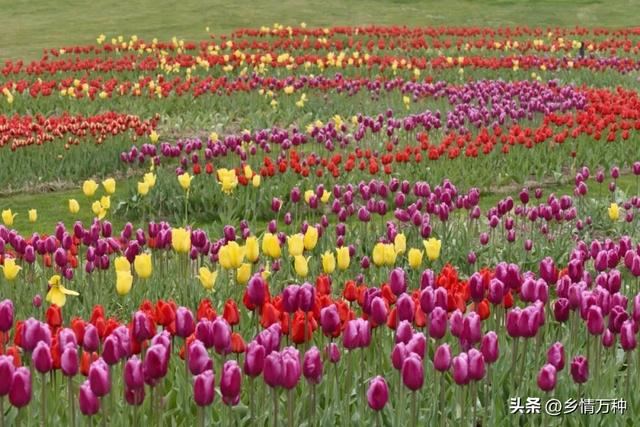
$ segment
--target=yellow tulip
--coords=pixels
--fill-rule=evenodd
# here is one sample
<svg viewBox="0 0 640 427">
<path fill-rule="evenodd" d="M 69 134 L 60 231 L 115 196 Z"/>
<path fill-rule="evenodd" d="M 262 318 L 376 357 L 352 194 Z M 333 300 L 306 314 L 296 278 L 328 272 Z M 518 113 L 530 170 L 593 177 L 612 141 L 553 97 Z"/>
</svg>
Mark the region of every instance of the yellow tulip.
<svg viewBox="0 0 640 427">
<path fill-rule="evenodd" d="M 155 186 L 156 182 L 156 176 L 154 173 L 150 172 L 144 174 L 143 182 L 146 183 L 149 188 L 151 188 Z"/>
<path fill-rule="evenodd" d="M 152 273 L 152 259 L 150 253 L 143 253 L 136 256 L 134 260 L 134 268 L 137 275 L 142 279 L 146 279 L 150 277 Z"/>
<path fill-rule="evenodd" d="M 438 259 L 440 255 L 441 246 L 441 242 L 439 239 L 432 238 L 423 241 L 427 257 L 431 261 Z"/>
<path fill-rule="evenodd" d="M 116 290 L 119 295 L 123 296 L 127 295 L 130 291 L 132 287 L 133 281 L 133 277 L 130 271 L 116 271 Z"/>
<path fill-rule="evenodd" d="M 384 247 L 384 263 L 388 266 L 392 266 L 395 264 L 397 255 L 395 248 L 393 244 L 385 244 Z"/>
<path fill-rule="evenodd" d="M 68 202 L 68 208 L 70 213 L 72 214 L 76 214 L 79 212 L 80 208 L 79 203 L 74 199 L 69 199 Z"/>
<path fill-rule="evenodd" d="M 278 238 L 277 236 L 271 233 L 266 233 L 263 238 L 262 243 L 262 251 L 268 256 L 272 258 L 280 258 L 281 254 L 281 250 Z"/>
<path fill-rule="evenodd" d="M 184 173 L 178 176 L 178 181 L 183 190 L 188 191 L 190 187 L 193 177 L 187 172 Z"/>
<path fill-rule="evenodd" d="M 308 268 L 308 262 L 310 258 L 304 258 L 306 257 L 299 255 L 301 256 L 296 256 L 294 259 L 294 268 L 296 272 L 297 275 L 302 278 L 306 277 L 308 274 L 309 269 Z"/>
<path fill-rule="evenodd" d="M 257 174 L 253 176 L 252 180 L 252 184 L 254 188 L 256 188 L 260 187 L 261 183 L 261 176 L 258 174 Z"/>
<path fill-rule="evenodd" d="M 322 264 L 323 268 L 323 272 L 326 274 L 330 274 L 333 273 L 336 267 L 336 261 L 335 257 L 332 252 L 328 251 L 325 252 L 325 253 L 321 255 Z"/>
<path fill-rule="evenodd" d="M 190 232 L 183 228 L 173 228 L 172 231 L 172 246 L 175 251 L 179 253 L 188 253 L 191 248 Z"/>
<path fill-rule="evenodd" d="M 307 250 L 313 250 L 317 244 L 318 240 L 318 230 L 313 226 L 308 226 L 304 236 L 304 248 Z"/>
<path fill-rule="evenodd" d="M 129 271 L 130 273 L 131 268 L 130 264 L 127 258 L 123 256 L 117 256 L 114 261 L 114 265 L 116 272 L 123 271 Z"/>
<path fill-rule="evenodd" d="M 384 244 L 379 242 L 374 245 L 372 256 L 373 261 L 374 265 L 378 266 L 382 266 L 384 263 L 384 252 L 385 246 Z"/>
<path fill-rule="evenodd" d="M 93 197 L 98 187 L 98 184 L 93 180 L 85 180 L 82 187 L 83 192 L 86 197 Z"/>
<path fill-rule="evenodd" d="M 306 190 L 304 194 L 304 199 L 307 204 L 309 204 L 311 197 L 315 194 L 313 190 Z"/>
<path fill-rule="evenodd" d="M 423 255 L 423 251 L 419 250 L 415 248 L 411 248 L 408 253 L 408 256 L 409 264 L 412 268 L 417 269 L 419 268 L 422 262 Z"/>
<path fill-rule="evenodd" d="M 202 285 L 205 289 L 209 291 L 213 290 L 215 283 L 217 278 L 218 272 L 217 270 L 212 272 L 208 268 L 204 267 L 199 267 L 199 273 L 198 277 Z"/>
<path fill-rule="evenodd" d="M 404 234 L 400 233 L 399 233 L 395 236 L 394 241 L 394 248 L 397 254 L 403 254 L 406 250 L 406 238 Z"/>
<path fill-rule="evenodd" d="M 38 217 L 36 209 L 30 209 L 28 212 L 28 216 L 29 222 L 34 223 L 36 222 Z"/>
<path fill-rule="evenodd" d="M 13 214 L 11 209 L 6 209 L 8 210 L 3 210 L 1 215 L 2 217 L 3 223 L 7 226 L 12 226 L 14 221 L 14 219 L 17 215 L 17 213 Z"/>
<path fill-rule="evenodd" d="M 249 236 L 245 242 L 245 248 L 246 258 L 252 263 L 257 261 L 259 257 L 259 248 L 258 239 L 254 236 Z"/>
<path fill-rule="evenodd" d="M 303 254 L 304 249 L 304 234 L 298 233 L 290 236 L 287 236 L 287 240 L 289 255 L 295 257 Z"/>
<path fill-rule="evenodd" d="M 245 248 L 241 246 L 235 241 L 232 241 L 221 247 L 218 253 L 219 258 L 219 262 L 222 267 L 226 269 L 235 269 L 239 268 L 242 264 L 244 260 L 245 254 Z"/>
<path fill-rule="evenodd" d="M 102 182 L 103 187 L 107 193 L 107 194 L 111 194 L 115 193 L 116 189 L 116 183 L 115 179 L 111 178 L 108 178 Z"/>
<path fill-rule="evenodd" d="M 0 268 L 2 268 L 5 279 L 9 281 L 13 281 L 17 276 L 22 267 L 16 265 L 15 259 L 11 258 L 4 258 L 4 265 L 0 265 Z"/>
<path fill-rule="evenodd" d="M 608 207 L 608 212 L 609 218 L 613 221 L 617 221 L 619 218 L 619 206 L 615 203 L 611 203 L 609 209 Z M 4 217 L 4 212 L 3 214 L 3 219 Z"/>
<path fill-rule="evenodd" d="M 236 281 L 240 284 L 244 285 L 247 284 L 251 276 L 251 264 L 249 263 L 244 263 L 237 269 L 236 274 Z"/>
<path fill-rule="evenodd" d="M 250 178 L 252 178 L 253 172 L 250 166 L 251 165 L 245 165 L 243 168 L 244 177 L 248 180 Z"/>
<path fill-rule="evenodd" d="M 145 182 L 138 182 L 137 184 L 137 188 L 138 194 L 142 196 L 146 196 L 148 194 L 149 190 L 149 185 Z"/>
<path fill-rule="evenodd" d="M 344 271 L 345 270 L 349 267 L 350 261 L 350 257 L 349 248 L 344 246 L 343 247 L 337 248 L 336 251 L 337 255 L 338 267 L 339 269 Z"/>
<path fill-rule="evenodd" d="M 103 209 L 106 210 L 110 209 L 111 205 L 111 201 L 110 196 L 102 196 L 100 200 L 100 204 Z"/>
<path fill-rule="evenodd" d="M 228 195 L 231 194 L 238 184 L 238 179 L 236 173 L 234 169 L 229 170 L 229 169 L 222 168 L 217 170 L 218 179 L 222 188 L 222 192 Z"/>
<path fill-rule="evenodd" d="M 106 215 L 106 209 L 104 209 L 99 200 L 92 203 L 92 211 L 97 218 L 101 219 Z"/>
<path fill-rule="evenodd" d="M 61 277 L 58 275 L 53 275 L 49 281 L 50 288 L 48 292 L 46 297 L 46 301 L 56 305 L 59 307 L 63 307 L 66 302 L 66 295 L 78 296 L 80 294 L 78 292 L 67 289 L 62 285 L 61 281 Z"/>
<path fill-rule="evenodd" d="M 159 136 L 155 130 L 153 130 L 149 135 L 150 141 L 154 144 L 156 144 L 158 142 L 159 138 Z"/>
<path fill-rule="evenodd" d="M 331 193 L 330 192 L 325 190 L 323 193 L 323 194 L 320 199 L 322 203 L 326 204 L 330 199 L 331 195 Z"/>
</svg>

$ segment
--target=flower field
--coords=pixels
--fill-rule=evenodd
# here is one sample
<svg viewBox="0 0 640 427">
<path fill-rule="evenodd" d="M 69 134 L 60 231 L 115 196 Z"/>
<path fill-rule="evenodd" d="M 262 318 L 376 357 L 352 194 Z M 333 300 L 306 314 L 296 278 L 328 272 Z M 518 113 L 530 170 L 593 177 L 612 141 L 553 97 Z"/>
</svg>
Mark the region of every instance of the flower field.
<svg viewBox="0 0 640 427">
<path fill-rule="evenodd" d="M 515 26 L 314 26 L 303 24 L 237 28 L 225 34 L 210 31 L 193 40 L 98 35 L 93 43 L 42 47 L 38 58 L 8 58 L 0 67 L 0 425 L 324 426 L 511 425 L 632 425 L 640 403 L 632 388 L 640 377 L 640 144 L 640 28 Z"/>
</svg>

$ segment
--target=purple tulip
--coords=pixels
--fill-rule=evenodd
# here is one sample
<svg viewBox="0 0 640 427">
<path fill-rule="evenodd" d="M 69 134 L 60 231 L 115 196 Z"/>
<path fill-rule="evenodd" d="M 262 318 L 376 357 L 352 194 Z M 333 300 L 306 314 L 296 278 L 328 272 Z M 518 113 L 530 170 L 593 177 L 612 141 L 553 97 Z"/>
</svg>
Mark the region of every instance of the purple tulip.
<svg viewBox="0 0 640 427">
<path fill-rule="evenodd" d="M 382 410 L 388 401 L 389 395 L 388 385 L 385 380 L 382 376 L 375 376 L 370 382 L 369 387 L 367 391 L 367 401 L 370 408 L 376 411 Z"/>
<path fill-rule="evenodd" d="M 565 363 L 564 347 L 560 342 L 556 342 L 550 346 L 547 352 L 547 362 L 555 367 L 557 371 L 561 371 L 564 367 Z"/>
<path fill-rule="evenodd" d="M 14 307 L 12 301 L 8 299 L 6 299 L 0 302 L 0 332 L 7 332 L 12 328 L 14 319 Z"/>
<path fill-rule="evenodd" d="M 282 366 L 282 375 L 280 383 L 285 389 L 291 389 L 296 387 L 301 375 L 301 365 L 298 350 L 292 347 L 287 347 L 281 352 Z"/>
<path fill-rule="evenodd" d="M 583 356 L 577 356 L 572 359 L 570 366 L 570 372 L 573 379 L 576 383 L 580 384 L 585 383 L 588 379 L 589 370 L 588 365 L 588 360 Z"/>
<path fill-rule="evenodd" d="M 72 344 L 66 344 L 62 353 L 60 361 L 61 365 L 61 370 L 65 376 L 72 377 L 76 375 L 79 369 L 79 361 L 77 347 Z"/>
<path fill-rule="evenodd" d="M 264 346 L 255 341 L 251 341 L 247 346 L 245 354 L 244 367 L 244 373 L 249 376 L 253 378 L 259 376 L 262 372 L 264 367 L 265 361 L 265 354 L 266 354 Z"/>
<path fill-rule="evenodd" d="M 176 311 L 175 325 L 176 329 L 176 334 L 180 337 L 185 339 L 191 335 L 195 330 L 195 324 L 193 314 L 188 308 L 183 307 L 179 307 Z"/>
<path fill-rule="evenodd" d="M 339 362 L 341 356 L 339 348 L 337 344 L 335 343 L 329 343 L 325 348 L 325 353 L 329 361 L 334 364 Z"/>
<path fill-rule="evenodd" d="M 313 346 L 306 352 L 304 356 L 302 369 L 304 377 L 312 384 L 318 384 L 321 382 L 323 371 L 323 365 L 322 358 L 320 352 L 316 346 Z"/>
<path fill-rule="evenodd" d="M 141 361 L 136 355 L 128 359 L 124 367 L 124 378 L 125 384 L 128 389 L 139 389 L 144 387 L 144 380 L 143 365 Z"/>
<path fill-rule="evenodd" d="M 631 351 L 635 349 L 637 345 L 637 341 L 636 336 L 634 330 L 634 324 L 632 320 L 625 320 L 622 324 L 620 331 L 620 342 L 622 347 L 624 351 Z"/>
<path fill-rule="evenodd" d="M 0 355 L 0 398 L 7 395 L 10 391 L 14 372 L 15 372 L 15 368 L 13 362 L 13 357 L 11 356 Z"/>
<path fill-rule="evenodd" d="M 44 374 L 48 372 L 52 369 L 53 365 L 53 361 L 49 345 L 42 341 L 39 341 L 32 353 L 32 361 L 35 368 L 39 373 Z"/>
<path fill-rule="evenodd" d="M 471 348 L 468 353 L 469 378 L 472 380 L 478 381 L 484 378 L 486 370 L 485 369 L 485 362 L 483 354 L 475 348 Z"/>
<path fill-rule="evenodd" d="M 227 321 L 221 317 L 217 317 L 213 322 L 212 326 L 213 340 L 213 344 L 215 351 L 219 354 L 226 354 L 230 352 L 231 348 L 231 328 Z"/>
<path fill-rule="evenodd" d="M 147 350 L 143 363 L 143 370 L 146 382 L 151 384 L 167 375 L 169 356 L 170 355 L 166 347 L 162 344 L 152 344 Z"/>
<path fill-rule="evenodd" d="M 460 353 L 459 355 L 454 357 L 452 361 L 452 367 L 453 371 L 452 375 L 455 382 L 459 385 L 465 385 L 470 381 L 469 372 L 469 364 L 468 355 L 465 353 Z"/>
<path fill-rule="evenodd" d="M 499 343 L 497 335 L 494 331 L 488 331 L 482 338 L 481 346 L 480 350 L 484 357 L 485 362 L 489 364 L 495 363 L 499 356 Z"/>
<path fill-rule="evenodd" d="M 101 357 L 90 365 L 88 379 L 90 384 L 91 390 L 96 396 L 101 397 L 107 395 L 111 389 L 111 381 L 109 367 Z"/>
<path fill-rule="evenodd" d="M 392 270 L 389 277 L 389 282 L 392 292 L 397 296 L 398 296 L 406 292 L 407 288 L 407 284 L 406 273 L 403 269 L 398 267 Z"/>
<path fill-rule="evenodd" d="M 435 307 L 429 316 L 429 330 L 428 330 L 430 337 L 435 339 L 439 339 L 443 338 L 446 333 L 448 320 L 447 319 L 447 311 L 440 307 Z"/>
<path fill-rule="evenodd" d="M 194 375 L 198 375 L 203 372 L 207 370 L 213 369 L 213 362 L 209 356 L 206 348 L 202 342 L 196 339 L 189 345 L 188 352 L 188 365 L 190 372 Z"/>
<path fill-rule="evenodd" d="M 323 308 L 320 312 L 320 323 L 324 334 L 328 336 L 332 336 L 337 331 L 339 327 L 341 322 L 339 314 L 336 306 L 337 305 L 333 304 Z"/>
<path fill-rule="evenodd" d="M 422 387 L 424 380 L 424 370 L 422 360 L 415 354 L 413 353 L 404 359 L 402 366 L 401 374 L 403 383 L 406 387 L 413 391 L 417 391 Z"/>
<path fill-rule="evenodd" d="M 195 377 L 193 385 L 193 391 L 194 399 L 197 405 L 202 407 L 211 405 L 215 396 L 215 378 L 212 370 L 206 370 Z"/>
<path fill-rule="evenodd" d="M 220 389 L 224 403 L 230 406 L 234 406 L 238 404 L 240 399 L 240 393 L 242 378 L 242 374 L 239 366 L 237 362 L 233 360 L 230 360 L 224 363 L 221 375 L 220 384 Z"/>
<path fill-rule="evenodd" d="M 554 365 L 548 363 L 543 366 L 539 372 L 537 379 L 537 383 L 539 388 L 544 391 L 548 392 L 554 389 L 556 385 L 557 379 L 557 371 Z"/>
<path fill-rule="evenodd" d="M 396 304 L 396 313 L 398 321 L 405 321 L 412 322 L 414 317 L 415 311 L 415 305 L 412 298 L 408 294 L 404 293 L 398 297 Z"/>
<path fill-rule="evenodd" d="M 277 387 L 280 385 L 283 372 L 283 367 L 282 358 L 280 353 L 276 351 L 272 351 L 269 355 L 266 356 L 264 366 L 264 373 L 263 378 L 265 383 L 269 386 L 273 388 Z"/>
<path fill-rule="evenodd" d="M 100 407 L 100 401 L 97 396 L 92 389 L 90 384 L 90 380 L 86 380 L 80 387 L 79 392 L 79 405 L 81 413 L 86 416 L 91 416 L 95 414 L 99 411 Z"/>
</svg>

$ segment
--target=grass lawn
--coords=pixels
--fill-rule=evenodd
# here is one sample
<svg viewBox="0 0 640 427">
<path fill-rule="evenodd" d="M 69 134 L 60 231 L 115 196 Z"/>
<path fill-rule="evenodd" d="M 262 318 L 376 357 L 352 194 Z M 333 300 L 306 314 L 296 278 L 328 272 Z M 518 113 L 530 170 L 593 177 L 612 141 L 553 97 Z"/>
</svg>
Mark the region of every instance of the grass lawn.
<svg viewBox="0 0 640 427">
<path fill-rule="evenodd" d="M 171 1 L 165 0 L 149 0 L 125 2 L 112 0 L 104 0 L 94 4 L 77 0 L 0 0 L 3 22 L 0 26 L 0 60 L 37 57 L 43 48 L 77 44 L 90 44 L 101 33 L 111 36 L 135 34 L 146 39 L 156 38 L 167 39 L 173 36 L 189 39 L 198 39 L 206 36 L 205 28 L 209 26 L 211 33 L 226 33 L 240 27 L 256 27 L 278 23 L 291 26 L 304 22 L 311 26 L 383 24 L 388 25 L 429 26 L 492 26 L 508 25 L 551 26 L 629 26 L 638 24 L 637 16 L 629 12 L 635 2 L 630 0 L 593 1 L 585 0 L 556 1 L 552 0 L 504 0 L 484 1 L 462 0 L 439 1 L 429 0 L 328 0 L 324 1 L 276 0 L 248 2 L 224 1 L 207 2 L 192 0 Z"/>
</svg>

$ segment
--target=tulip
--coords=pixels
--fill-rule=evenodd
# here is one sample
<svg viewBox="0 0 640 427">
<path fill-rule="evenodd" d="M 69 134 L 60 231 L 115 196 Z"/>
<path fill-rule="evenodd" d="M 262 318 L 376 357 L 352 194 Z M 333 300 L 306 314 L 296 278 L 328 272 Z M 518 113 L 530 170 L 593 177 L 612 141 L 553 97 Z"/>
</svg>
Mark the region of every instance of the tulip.
<svg viewBox="0 0 640 427">
<path fill-rule="evenodd" d="M 422 361 L 420 359 L 416 354 L 413 353 L 404 359 L 401 373 L 403 384 L 412 391 L 417 391 L 422 387 L 424 380 L 424 370 Z"/>
<path fill-rule="evenodd" d="M 101 359 L 99 359 L 92 363 L 89 369 L 89 373 L 88 377 L 91 390 L 96 396 L 101 397 L 107 395 L 111 389 L 111 385 L 110 372 L 107 364 Z"/>
<path fill-rule="evenodd" d="M 382 376 L 376 376 L 370 381 L 368 390 L 367 391 L 367 400 L 369 407 L 375 411 L 378 411 L 382 410 L 388 401 L 389 396 L 389 392 L 387 383 Z"/>
<path fill-rule="evenodd" d="M 556 385 L 557 379 L 557 371 L 554 365 L 548 363 L 543 366 L 539 372 L 537 379 L 537 383 L 539 388 L 544 391 L 548 392 L 554 389 Z"/>
<path fill-rule="evenodd" d="M 68 202 L 68 209 L 71 214 L 76 214 L 79 212 L 80 208 L 79 204 L 76 199 L 69 199 Z"/>
<path fill-rule="evenodd" d="M 14 307 L 12 301 L 8 299 L 6 299 L 0 302 L 0 332 L 7 332 L 12 328 L 14 319 Z"/>
<path fill-rule="evenodd" d="M 118 295 L 123 296 L 127 295 L 130 291 L 132 287 L 133 281 L 133 277 L 130 271 L 116 271 L 116 291 Z"/>
<path fill-rule="evenodd" d="M 134 260 L 134 268 L 137 275 L 142 279 L 146 279 L 150 277 L 152 272 L 152 261 L 150 253 L 144 253 L 136 256 Z"/>
<path fill-rule="evenodd" d="M 31 375 L 29 369 L 24 367 L 18 367 L 13 373 L 11 381 L 11 387 L 9 393 L 9 400 L 12 405 L 18 408 L 24 407 L 31 401 L 32 393 Z"/>
<path fill-rule="evenodd" d="M 7 227 L 11 227 L 13 225 L 13 221 L 18 214 L 16 213 L 11 212 L 11 209 L 6 209 L 2 211 L 2 221 Z"/>
<path fill-rule="evenodd" d="M 407 289 L 406 278 L 406 274 L 403 269 L 398 267 L 394 269 L 390 272 L 389 281 L 390 286 L 393 293 L 397 296 L 404 293 Z"/>
<path fill-rule="evenodd" d="M 139 389 L 144 387 L 144 381 L 143 366 L 141 360 L 137 356 L 133 356 L 125 362 L 124 371 L 124 379 L 126 387 L 130 389 Z"/>
<path fill-rule="evenodd" d="M 115 179 L 111 178 L 105 179 L 102 183 L 104 189 L 107 194 L 114 194 L 116 190 L 116 183 Z"/>
<path fill-rule="evenodd" d="M 547 352 L 547 362 L 555 367 L 557 371 L 561 371 L 564 367 L 565 363 L 564 348 L 560 342 L 556 342 L 550 346 Z"/>
<path fill-rule="evenodd" d="M 475 348 L 471 348 L 468 353 L 468 357 L 469 377 L 472 380 L 478 381 L 485 377 L 485 362 L 483 354 Z"/>
<path fill-rule="evenodd" d="M 296 256 L 294 259 L 294 269 L 296 273 L 299 277 L 304 278 L 308 275 L 309 270 L 308 263 L 310 257 L 306 258 L 303 256 Z"/>
<path fill-rule="evenodd" d="M 35 223 L 37 220 L 38 215 L 37 214 L 37 210 L 35 209 L 30 209 L 28 212 L 28 219 L 30 223 Z"/>
<path fill-rule="evenodd" d="M 84 329 L 83 340 L 82 344 L 85 351 L 89 352 L 89 353 L 97 351 L 99 344 L 100 339 L 99 337 L 97 328 L 91 323 L 87 323 Z"/>
<path fill-rule="evenodd" d="M 325 252 L 325 253 L 321 255 L 321 259 L 322 263 L 323 271 L 325 274 L 329 274 L 333 273 L 336 267 L 336 261 L 335 257 L 332 252 L 328 251 Z"/>
<path fill-rule="evenodd" d="M 280 258 L 281 254 L 280 241 L 279 243 L 278 237 L 274 234 L 270 233 L 266 233 L 263 237 L 262 246 L 262 251 L 268 256 L 274 259 Z"/>
<path fill-rule="evenodd" d="M 451 357 L 451 350 L 449 345 L 445 343 L 438 346 L 434 354 L 434 358 L 433 363 L 436 370 L 443 373 L 449 370 L 452 362 Z"/>
<path fill-rule="evenodd" d="M 317 244 L 319 235 L 316 227 L 309 226 L 306 231 L 304 235 L 303 242 L 305 250 L 313 250 Z"/>
<path fill-rule="evenodd" d="M 4 258 L 4 264 L 0 266 L 2 268 L 5 279 L 9 281 L 13 281 L 17 276 L 22 267 L 18 266 L 13 258 Z"/>
<path fill-rule="evenodd" d="M 207 268 L 203 266 L 198 269 L 199 273 L 198 277 L 204 289 L 210 291 L 214 288 L 218 273 L 218 271 L 211 271 Z"/>
<path fill-rule="evenodd" d="M 438 259 L 440 255 L 441 245 L 441 240 L 433 238 L 429 238 L 428 240 L 424 240 L 423 242 L 425 250 L 427 256 L 430 261 L 434 261 Z"/>
<path fill-rule="evenodd" d="M 70 290 L 65 288 L 62 284 L 60 275 L 53 275 L 49 281 L 50 288 L 48 294 L 47 292 L 46 301 L 55 304 L 59 307 L 63 307 L 66 302 L 66 296 L 69 295 L 73 296 L 77 296 L 80 294 L 78 292 Z"/>
<path fill-rule="evenodd" d="M 14 372 L 15 372 L 15 367 L 13 361 L 14 360 L 12 356 L 0 355 L 0 399 L 4 398 L 10 391 Z M 0 416 L 4 416 L 4 414 L 0 414 Z"/>
<path fill-rule="evenodd" d="M 304 356 L 302 369 L 304 377 L 312 384 L 319 384 L 322 378 L 323 371 L 323 367 L 322 358 L 320 352 L 316 346 L 313 346 L 306 352 Z"/>
<path fill-rule="evenodd" d="M 422 250 L 414 249 L 416 248 L 411 248 L 408 253 L 408 258 L 409 264 L 411 268 L 416 269 L 420 268 L 421 264 L 422 264 L 423 252 Z"/>
<path fill-rule="evenodd" d="M 215 395 L 215 378 L 212 370 L 206 370 L 195 377 L 193 385 L 193 393 L 196 404 L 201 407 L 212 405 Z"/>
<path fill-rule="evenodd" d="M 494 331 L 488 331 L 482 338 L 480 350 L 484 357 L 485 362 L 489 364 L 495 363 L 499 356 L 499 343 L 497 335 Z"/>
<path fill-rule="evenodd" d="M 571 375 L 574 381 L 579 384 L 585 383 L 588 379 L 589 370 L 588 365 L 588 360 L 583 356 L 577 356 L 572 359 L 571 363 L 570 368 Z"/>
<path fill-rule="evenodd" d="M 195 325 L 193 315 L 189 309 L 185 307 L 179 307 L 176 311 L 175 323 L 176 333 L 178 336 L 186 339 L 189 336 L 195 331 Z"/>
<path fill-rule="evenodd" d="M 408 294 L 404 293 L 398 298 L 396 305 L 397 315 L 397 321 L 407 321 L 412 322 L 414 317 L 415 311 L 415 305 L 412 298 Z"/>
<path fill-rule="evenodd" d="M 617 221 L 619 218 L 619 208 L 617 204 L 618 203 L 611 203 L 608 209 L 608 214 L 611 221 Z"/>
<path fill-rule="evenodd" d="M 95 193 L 98 188 L 98 184 L 93 180 L 85 180 L 83 183 L 82 190 L 85 196 L 89 198 L 94 196 Z"/>
<path fill-rule="evenodd" d="M 287 347 L 281 352 L 282 362 L 282 375 L 280 383 L 286 389 L 293 389 L 297 384 L 301 375 L 301 368 L 298 350 L 292 347 Z"/>
<path fill-rule="evenodd" d="M 187 351 L 188 355 L 187 359 L 188 363 L 188 367 L 190 371 L 193 375 L 197 375 L 207 370 L 212 369 L 213 363 L 211 359 L 208 354 L 207 350 L 204 345 L 200 340 L 196 339 L 189 346 Z"/>
<path fill-rule="evenodd" d="M 245 354 L 244 367 L 244 373 L 249 376 L 253 378 L 259 376 L 262 372 L 264 367 L 265 359 L 265 347 L 255 341 L 253 341 L 248 344 Z"/>
<path fill-rule="evenodd" d="M 462 353 L 457 356 L 453 358 L 452 363 L 453 372 L 452 376 L 457 385 L 465 385 L 470 381 L 469 372 L 469 362 L 467 353 Z"/>
<path fill-rule="evenodd" d="M 249 236 L 245 241 L 245 255 L 249 261 L 253 263 L 257 261 L 259 257 L 259 248 L 258 239 L 254 236 Z"/>
<path fill-rule="evenodd" d="M 304 235 L 300 233 L 287 237 L 288 249 L 290 256 L 294 257 L 302 255 L 304 248 Z"/>
<path fill-rule="evenodd" d="M 270 387 L 274 388 L 280 385 L 283 372 L 284 368 L 283 367 L 281 354 L 274 350 L 270 354 L 266 356 L 264 364 L 264 373 L 263 378 L 265 383 Z"/>
<path fill-rule="evenodd" d="M 337 262 L 338 268 L 342 271 L 343 271 L 349 268 L 350 262 L 350 257 L 349 248 L 347 247 L 341 247 L 336 249 L 337 258 Z"/>
<path fill-rule="evenodd" d="M 637 341 L 636 336 L 634 329 L 633 321 L 629 320 L 625 320 L 622 324 L 620 331 L 620 342 L 622 347 L 625 352 L 631 351 L 635 349 L 637 345 Z"/>
<path fill-rule="evenodd" d="M 222 267 L 226 269 L 235 269 L 239 268 L 242 264 L 244 260 L 246 249 L 245 247 L 241 247 L 236 241 L 231 241 L 222 247 L 221 247 L 218 253 L 219 258 L 219 262 Z"/>
<path fill-rule="evenodd" d="M 220 389 L 224 403 L 231 406 L 234 406 L 238 404 L 240 399 L 240 391 L 242 378 L 242 374 L 237 362 L 230 359 L 229 361 L 225 362 L 221 373 L 220 384 Z"/>
<path fill-rule="evenodd" d="M 375 296 L 371 302 L 371 317 L 376 325 L 383 325 L 387 322 L 388 311 L 387 306 L 383 298 Z"/>
<path fill-rule="evenodd" d="M 332 336 L 338 329 L 341 323 L 340 317 L 337 308 L 335 304 L 322 308 L 320 312 L 320 323 L 324 334 L 328 336 Z"/>
<path fill-rule="evenodd" d="M 174 250 L 179 253 L 188 253 L 191 248 L 191 243 L 190 232 L 183 228 L 175 228 L 171 230 L 171 243 Z"/>
<path fill-rule="evenodd" d="M 341 357 L 340 351 L 338 345 L 335 343 L 329 343 L 325 348 L 325 353 L 329 361 L 334 364 L 338 363 Z"/>
<path fill-rule="evenodd" d="M 53 361 L 50 348 L 45 342 L 41 341 L 37 343 L 37 344 L 32 354 L 32 359 L 33 365 L 38 372 L 44 374 L 50 371 L 53 367 Z"/>
</svg>

